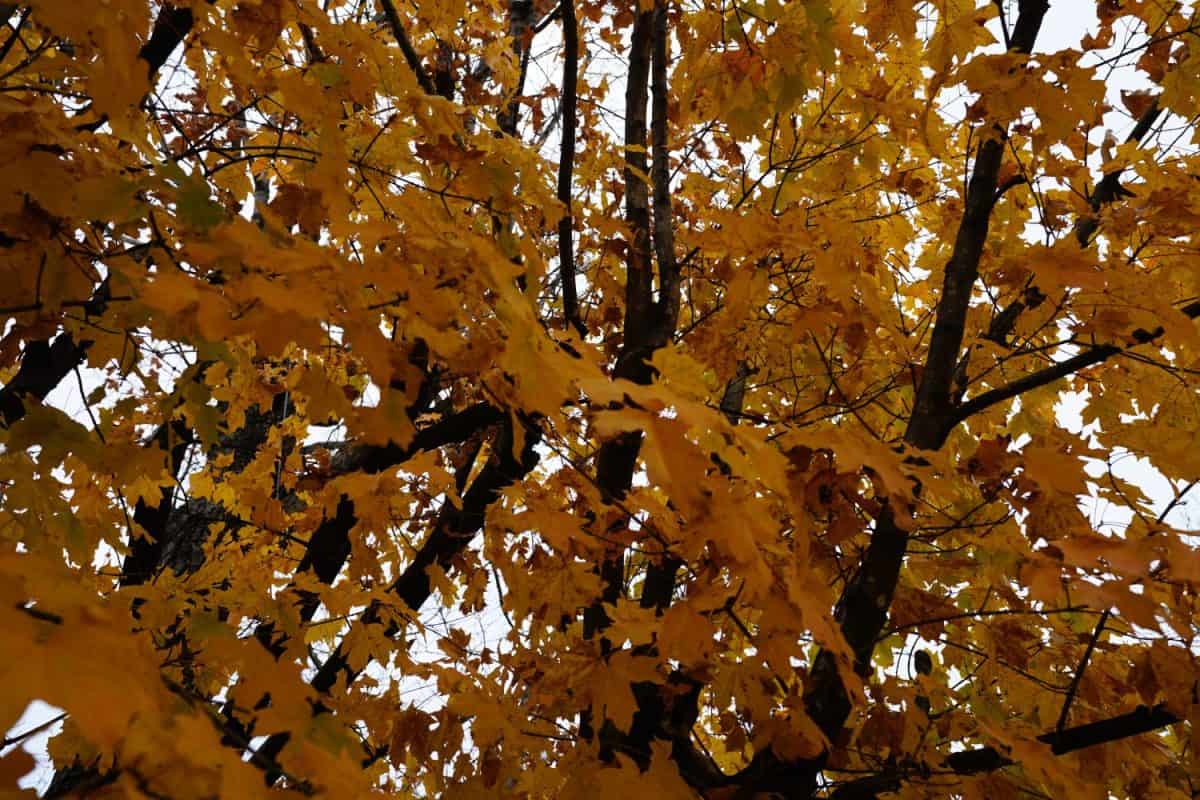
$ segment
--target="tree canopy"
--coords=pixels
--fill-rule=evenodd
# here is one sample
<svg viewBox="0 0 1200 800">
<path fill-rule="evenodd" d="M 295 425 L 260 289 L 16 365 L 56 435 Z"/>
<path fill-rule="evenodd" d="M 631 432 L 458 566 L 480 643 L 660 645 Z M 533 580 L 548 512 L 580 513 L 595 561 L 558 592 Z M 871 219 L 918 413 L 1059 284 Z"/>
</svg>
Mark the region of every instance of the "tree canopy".
<svg viewBox="0 0 1200 800">
<path fill-rule="evenodd" d="M 1050 34 L 1079 9 L 1040 1 L 646 0 L 36 0 L 0 6 L 0 493 L 0 718 L 10 729 L 34 699 L 57 707 L 42 790 L 52 797 L 244 798 L 273 796 L 507 798 L 1195 797 L 1200 789 L 1199 542 L 1178 513 L 1200 474 L 1200 130 L 1200 48 L 1190 7 L 1146 0 L 1086 4 L 1087 35 L 1065 47 Z M 9 787 L 33 768 L 24 730 L 10 730 L 0 771 Z M 1115 465 L 1135 458 L 1168 489 L 1154 497 Z"/>
</svg>

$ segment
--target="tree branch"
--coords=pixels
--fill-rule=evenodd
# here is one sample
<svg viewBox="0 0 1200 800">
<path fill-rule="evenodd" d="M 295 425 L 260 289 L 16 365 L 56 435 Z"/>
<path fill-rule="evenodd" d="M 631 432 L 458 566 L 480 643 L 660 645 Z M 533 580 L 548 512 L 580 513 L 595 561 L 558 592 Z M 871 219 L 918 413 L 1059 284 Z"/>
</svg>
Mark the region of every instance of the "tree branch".
<svg viewBox="0 0 1200 800">
<path fill-rule="evenodd" d="M 1132 196 L 1120 183 L 1120 178 L 1124 171 L 1122 167 L 1104 174 L 1091 194 L 1089 201 L 1092 213 L 1078 220 L 1075 227 L 1075 234 L 1080 246 L 1085 247 L 1090 243 L 1090 239 L 1099 226 L 1099 212 L 1103 206 L 1111 203 L 1122 197 Z M 1140 117 L 1133 130 L 1126 139 L 1126 143 L 1141 142 L 1161 115 L 1162 109 L 1156 96 Z"/>
<path fill-rule="evenodd" d="M 659 293 L 656 323 L 659 329 L 654 335 L 655 346 L 660 346 L 669 340 L 674 332 L 678 319 L 680 299 L 680 273 L 675 255 L 673 212 L 670 182 L 669 102 L 668 72 L 670 61 L 666 3 L 662 0 L 654 0 L 651 58 L 651 130 L 652 152 L 651 179 L 653 190 L 653 242 L 659 277 Z"/>
<path fill-rule="evenodd" d="M 381 446 L 354 447 L 348 455 L 337 459 L 333 466 L 336 474 L 347 474 L 358 471 L 374 474 L 399 466 L 417 454 L 451 444 L 463 442 L 492 425 L 503 421 L 504 417 L 499 410 L 487 403 L 479 403 L 419 431 L 406 448 L 392 443 Z M 310 537 L 304 554 L 296 569 L 298 573 L 313 571 L 323 584 L 331 584 L 340 573 L 351 551 L 350 532 L 358 522 L 355 503 L 344 494 L 339 500 L 334 516 L 324 519 Z M 275 634 L 274 626 L 265 622 L 256 632 L 260 640 L 277 656 L 284 652 L 284 641 L 272 641 Z M 309 622 L 319 607 L 319 598 L 305 593 L 300 596 L 300 617 L 303 622 Z M 460 477 L 465 480 L 465 471 Z"/>
<path fill-rule="evenodd" d="M 174 488 L 169 486 L 162 488 L 159 503 L 155 506 L 147 504 L 144 499 L 139 499 L 134 509 L 133 520 L 148 535 L 137 536 L 131 531 L 130 550 L 122 562 L 121 587 L 143 584 L 152 577 L 161 565 L 169 519 L 173 506 Z M 192 429 L 181 420 L 173 420 L 159 426 L 153 437 L 147 442 L 146 447 L 157 447 L 169 456 L 168 468 L 171 476 L 177 479 L 183 468 L 188 449 L 195 440 Z"/>
<path fill-rule="evenodd" d="M 1160 704 L 1152 708 L 1141 706 L 1131 712 L 1111 718 L 1039 735 L 1036 740 L 1049 746 L 1053 754 L 1060 755 L 1150 732 L 1184 721 Z M 903 780 L 927 774 L 927 767 L 909 767 L 862 778 L 842 784 L 831 796 L 839 800 L 851 800 L 874 797 L 876 792 L 897 791 Z M 944 761 L 945 766 L 959 775 L 973 775 L 997 770 L 1017 763 L 993 747 L 988 746 L 949 754 Z"/>
<path fill-rule="evenodd" d="M 63 332 L 53 340 L 34 340 L 26 344 L 18 371 L 0 391 L 0 419 L 5 427 L 9 427 L 25 416 L 27 410 L 25 404 L 27 398 L 40 403 L 83 359 L 91 341 L 76 342 L 71 333 Z"/>
<path fill-rule="evenodd" d="M 1101 363 L 1127 349 L 1114 345 L 1100 345 L 1007 384 L 974 397 L 952 410 L 952 425 L 964 421 L 971 416 L 999 403 L 1073 374 L 1088 367 Z M 1129 336 L 1138 344 L 1145 344 L 1153 341 L 1166 332 L 1160 325 L 1151 331 L 1137 329 Z M 1181 308 L 1182 312 L 1191 319 L 1200 318 L 1200 303 L 1193 303 Z"/>
<path fill-rule="evenodd" d="M 911 444 L 924 449 L 938 449 L 954 424 L 951 414 L 954 369 L 958 363 L 965 330 L 965 322 L 997 194 L 997 182 L 1007 135 L 1003 129 L 996 127 L 979 149 L 968 187 L 964 210 L 950 259 L 947 265 L 929 348 L 905 438 Z M 1023 0 L 1011 38 L 1011 51 L 1024 54 L 1030 53 L 1048 6 L 1045 0 Z"/>
<path fill-rule="evenodd" d="M 614 370 L 614 377 L 648 385 L 652 376 L 646 358 L 652 350 L 651 335 L 654 328 L 649 197 L 646 185 L 646 112 L 654 11 L 640 11 L 635 18 L 631 39 L 626 95 L 625 138 L 625 187 L 626 217 L 634 236 L 628 244 L 623 341 Z M 630 488 L 642 437 L 641 431 L 627 431 L 603 443 L 597 455 L 596 481 L 604 500 L 621 499 Z M 623 591 L 624 571 L 624 549 L 614 548 L 615 552 L 606 554 L 599 567 L 603 587 L 601 596 L 584 611 L 584 636 L 589 639 L 610 623 L 602 605 L 615 603 Z"/>
<path fill-rule="evenodd" d="M 26 346 L 18 373 L 0 391 L 0 422 L 9 427 L 25 414 L 24 399 L 28 397 L 41 401 L 74 369 L 81 364 L 92 342 L 86 339 L 76 343 L 71 334 L 64 332 L 55 338 L 53 344 L 46 340 L 31 341 Z M 147 40 L 139 51 L 139 56 L 147 65 L 148 78 L 152 84 L 155 76 L 174 50 L 186 37 L 195 23 L 192 9 L 166 3 L 161 9 Z M 102 281 L 84 308 L 91 315 L 102 315 L 109 296 L 108 281 Z M 0 17 L 7 19 L 8 15 L 0 13 Z"/>
<path fill-rule="evenodd" d="M 147 63 L 149 80 L 153 83 L 155 76 L 176 48 L 189 34 L 194 24 L 194 16 L 191 7 L 164 3 L 155 22 L 149 37 L 139 52 L 139 57 Z"/>
<path fill-rule="evenodd" d="M 433 96 L 437 95 L 437 89 L 412 45 L 404 29 L 402 21 L 392 0 L 378 0 L 385 17 L 407 63 L 414 74 L 420 87 L 426 94 Z"/>
<path fill-rule="evenodd" d="M 562 130 L 557 189 L 558 200 L 565 206 L 565 213 L 558 223 L 558 238 L 561 288 L 563 300 L 564 324 L 575 328 L 582 338 L 587 333 L 579 314 L 576 283 L 573 235 L 573 171 L 575 155 L 577 119 L 578 34 L 574 0 L 561 0 L 560 5 L 563 25 L 564 59 L 561 108 Z"/>
<path fill-rule="evenodd" d="M 1105 609 L 1101 614 L 1093 633 L 1077 668 L 1067 693 L 1056 727 L 1055 732 L 1061 734 L 1068 718 L 1069 712 L 1085 670 L 1110 614 L 1110 609 Z"/>
<path fill-rule="evenodd" d="M 500 131 L 508 136 L 516 136 L 519 117 L 519 99 L 523 93 L 527 74 L 530 55 L 530 43 L 526 38 L 532 24 L 533 6 L 532 0 L 509 0 L 509 34 L 512 40 L 512 49 L 519 66 L 517 83 L 507 107 L 500 113 L 498 120 Z"/>
<path fill-rule="evenodd" d="M 1093 213 L 1078 218 L 1073 230 L 1080 246 L 1087 247 L 1093 234 L 1099 225 L 1098 214 L 1102 207 L 1130 193 L 1120 186 L 1119 179 L 1123 171 L 1119 169 L 1105 174 L 1089 197 L 1089 204 Z M 1015 326 L 1018 317 L 1027 309 L 1037 307 L 1045 297 L 1037 286 L 1031 285 L 1026 288 L 1023 298 L 1014 301 L 1004 308 L 993 320 L 985 337 L 1002 345 L 1006 345 L 1007 337 Z M 1156 97 L 1139 119 L 1134 128 L 1126 139 L 1126 143 L 1141 142 L 1162 113 Z"/>
<path fill-rule="evenodd" d="M 477 532 L 483 527 L 487 508 L 496 501 L 506 487 L 523 479 L 539 460 L 535 447 L 541 435 L 533 424 L 525 424 L 524 445 L 519 460 L 513 457 L 514 428 L 512 422 L 507 422 L 495 441 L 490 462 L 478 475 L 463 498 L 461 508 L 449 502 L 444 504 L 433 530 L 404 571 L 389 588 L 412 612 L 418 612 L 433 591 L 427 568 L 436 565 L 445 569 L 457 555 L 463 551 Z M 339 644 L 311 682 L 314 689 L 324 694 L 331 690 L 342 672 L 347 673 L 347 689 L 359 673 L 348 663 L 344 648 Z M 380 604 L 376 603 L 369 607 L 358 624 L 379 624 L 381 612 Z M 387 636 L 395 636 L 399 627 L 389 626 Z"/>
<path fill-rule="evenodd" d="M 654 10 L 639 12 L 635 18 L 631 38 L 626 94 L 625 143 L 625 211 L 633 236 L 628 244 L 624 340 L 617 367 L 619 377 L 628 377 L 636 381 L 647 371 L 637 368 L 644 358 L 653 324 L 653 293 L 651 267 L 651 239 L 649 197 L 646 184 L 647 166 L 646 149 L 647 125 L 646 112 L 654 17 Z"/>
<path fill-rule="evenodd" d="M 996 128 L 995 135 L 980 146 L 968 187 L 964 213 L 946 270 L 931 341 L 917 395 L 904 438 L 907 444 L 926 451 L 940 449 L 951 427 L 953 378 L 964 334 L 966 316 L 996 197 L 997 179 L 1004 149 L 1005 131 Z M 875 643 L 886 622 L 906 550 L 909 533 L 897 521 L 891 503 L 885 499 L 876 520 L 870 543 L 855 576 L 847 583 L 835 613 L 841 632 L 854 654 L 857 672 L 868 675 Z M 817 777 L 829 755 L 827 750 L 816 758 L 793 761 L 780 760 L 768 747 L 757 752 L 749 765 L 734 779 L 745 787 L 760 791 L 776 791 L 788 797 L 810 797 L 815 793 Z M 814 659 L 805 688 L 805 709 L 828 740 L 835 741 L 852 708 L 833 653 L 823 647 Z M 1011 38 L 1011 51 L 1029 54 L 1048 7 L 1046 0 L 1022 0 Z"/>
<path fill-rule="evenodd" d="M 1090 349 L 998 388 L 973 397 L 953 410 L 952 424 L 956 424 L 996 404 L 1015 397 L 1072 374 L 1082 369 L 1103 362 L 1123 349 L 1112 345 L 1105 345 Z"/>
<path fill-rule="evenodd" d="M 1059 755 L 1153 731 L 1183 721 L 1161 704 L 1151 708 L 1143 705 L 1131 712 L 1107 719 L 1040 735 L 1037 741 L 1050 745 L 1052 753 Z M 946 758 L 946 765 L 960 774 L 974 774 L 993 770 L 1015 763 L 992 747 L 984 747 L 952 754 Z"/>
</svg>

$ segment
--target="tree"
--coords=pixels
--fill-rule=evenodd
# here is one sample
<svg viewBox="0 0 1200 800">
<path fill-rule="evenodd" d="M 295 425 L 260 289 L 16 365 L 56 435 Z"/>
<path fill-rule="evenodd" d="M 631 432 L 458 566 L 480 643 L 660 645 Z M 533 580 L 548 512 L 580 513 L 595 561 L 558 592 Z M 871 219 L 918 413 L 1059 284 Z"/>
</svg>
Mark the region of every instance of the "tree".
<svg viewBox="0 0 1200 800">
<path fill-rule="evenodd" d="M 1060 13 L 1041 0 L 930 3 L 392 0 L 109 0 L 97 11 L 59 0 L 0 5 L 1 277 L 6 288 L 0 349 L 0 643 L 0 714 L 10 726 L 34 698 L 62 708 L 48 796 L 187 798 L 278 796 L 598 797 L 607 792 L 675 798 L 1194 797 L 1198 791 L 1196 609 L 1200 559 L 1178 513 L 1200 474 L 1200 270 L 1195 269 L 1200 75 L 1192 13 L 1178 4 L 1103 2 L 1078 48 L 1040 44 Z M 1113 464 L 1144 458 L 1171 493 L 1154 499 Z M 10 786 L 33 762 L 13 747 L 1 763 Z M 1126 525 L 1096 525 L 1087 512 L 1102 503 Z M 1145 86 L 1118 95 L 1113 76 L 1136 74 Z"/>
</svg>

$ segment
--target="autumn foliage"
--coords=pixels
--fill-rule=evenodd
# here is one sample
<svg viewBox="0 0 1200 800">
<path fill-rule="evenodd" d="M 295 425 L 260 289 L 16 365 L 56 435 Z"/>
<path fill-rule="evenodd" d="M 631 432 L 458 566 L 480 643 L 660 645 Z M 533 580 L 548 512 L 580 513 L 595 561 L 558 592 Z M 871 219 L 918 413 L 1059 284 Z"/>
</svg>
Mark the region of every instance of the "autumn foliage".
<svg viewBox="0 0 1200 800">
<path fill-rule="evenodd" d="M 0 773 L 5 792 L 35 766 L 16 722 L 34 699 L 58 708 L 39 787 L 50 796 L 189 799 L 281 796 L 491 798 L 1192 798 L 1200 791 L 1200 667 L 1196 664 L 1200 556 L 1179 512 L 1200 473 L 1200 133 L 1200 42 L 1188 7 L 1140 0 L 1048 8 L 1045 0 L 890 2 L 715 0 L 33 0 L 0 8 L 0 722 L 9 732 Z M 1052 30 L 1076 14 L 1096 14 L 1081 42 L 1060 47 Z M 1135 458 L 1160 479 L 1156 497 L 1114 465 Z"/>
</svg>

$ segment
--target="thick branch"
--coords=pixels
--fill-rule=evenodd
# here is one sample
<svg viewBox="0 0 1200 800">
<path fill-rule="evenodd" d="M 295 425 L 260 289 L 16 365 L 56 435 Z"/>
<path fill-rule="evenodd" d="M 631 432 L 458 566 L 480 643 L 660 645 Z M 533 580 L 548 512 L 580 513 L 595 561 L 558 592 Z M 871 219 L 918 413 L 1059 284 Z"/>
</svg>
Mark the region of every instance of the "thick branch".
<svg viewBox="0 0 1200 800">
<path fill-rule="evenodd" d="M 669 101 L 668 72 L 670 60 L 666 4 L 664 0 L 655 0 L 653 27 L 651 83 L 652 113 L 651 128 L 652 150 L 651 180 L 653 187 L 653 241 L 659 276 L 658 312 L 656 322 L 660 329 L 655 336 L 656 347 L 666 342 L 674 332 L 679 312 L 680 296 L 679 286 L 680 276 L 674 249 L 674 235 L 671 191 L 670 186 Z"/>
<path fill-rule="evenodd" d="M 166 541 L 167 523 L 173 508 L 174 488 L 169 486 L 162 488 L 158 505 L 150 505 L 140 498 L 134 509 L 133 521 L 145 531 L 146 536 L 136 536 L 131 532 L 130 550 L 123 561 L 121 583 L 122 587 L 140 585 L 150 579 L 160 566 Z M 179 478 L 189 447 L 194 441 L 194 433 L 183 420 L 173 420 L 160 426 L 146 446 L 158 448 L 169 455 L 169 472 L 172 477 Z"/>
<path fill-rule="evenodd" d="M 52 343 L 47 340 L 33 340 L 26 345 L 17 374 L 0 391 L 0 419 L 6 427 L 12 425 L 26 415 L 26 397 L 39 403 L 82 361 L 91 341 L 77 343 L 71 334 L 64 332 L 55 338 Z"/>
<path fill-rule="evenodd" d="M 968 188 L 964 213 L 946 270 L 930 346 L 905 437 L 907 444 L 920 449 L 940 449 L 949 430 L 954 374 L 959 358 L 967 313 L 996 197 L 997 180 L 1004 148 L 1005 131 L 998 129 L 979 149 Z M 907 546 L 908 532 L 897 522 L 891 505 L 885 501 L 878 515 L 870 543 L 855 576 L 847 583 L 835 613 L 842 633 L 854 654 L 857 671 L 868 674 L 876 640 L 886 621 Z M 816 655 L 806 684 L 805 709 L 829 741 L 835 741 L 852 708 L 832 652 L 824 648 Z M 808 798 L 816 791 L 816 778 L 829 754 L 787 763 L 766 748 L 758 752 L 745 771 L 735 778 L 744 788 L 777 792 L 787 797 Z M 1011 39 L 1011 50 L 1029 54 L 1048 6 L 1045 0 L 1023 0 Z"/>
<path fill-rule="evenodd" d="M 996 196 L 997 182 L 1006 140 L 1006 131 L 996 126 L 979 149 L 967 192 L 964 212 L 945 274 L 929 348 L 905 438 L 910 444 L 925 449 L 938 449 L 953 426 L 951 415 L 954 370 L 958 362 L 965 330 L 965 323 Z M 1048 6 L 1045 0 L 1026 0 L 1020 4 L 1020 14 L 1012 33 L 1011 50 L 1020 53 L 1030 52 Z"/>
<path fill-rule="evenodd" d="M 1091 237 L 1099 226 L 1099 213 L 1102 207 L 1111 203 L 1122 197 L 1132 196 L 1130 192 L 1121 186 L 1120 179 L 1124 169 L 1116 169 L 1104 174 L 1089 198 L 1092 213 L 1078 220 L 1075 227 L 1075 234 L 1080 246 L 1085 247 L 1090 243 Z M 1141 116 L 1132 131 L 1126 139 L 1126 143 L 1139 142 L 1147 135 L 1163 112 L 1157 97 L 1155 98 Z"/>
<path fill-rule="evenodd" d="M 504 419 L 500 411 L 488 403 L 479 403 L 419 431 L 406 448 L 392 443 L 386 445 L 356 447 L 334 461 L 333 468 L 338 475 L 359 471 L 374 474 L 399 466 L 418 453 L 465 441 Z M 297 568 L 298 572 L 312 571 L 323 584 L 331 584 L 342 570 L 351 551 L 350 532 L 358 522 L 355 503 L 344 494 L 339 500 L 334 516 L 324 519 L 310 537 L 304 554 Z M 306 595 L 300 597 L 301 621 L 309 622 L 319 606 L 319 597 Z M 275 634 L 273 625 L 266 623 L 258 628 L 260 637 L 276 655 L 283 653 L 283 642 L 271 642 Z"/>
<path fill-rule="evenodd" d="M 383 13 L 407 63 L 414 74 L 421 89 L 427 94 L 433 96 L 438 94 L 437 89 L 423 65 L 419 56 L 413 47 L 405 31 L 402 21 L 392 0 L 378 0 Z"/>
<path fill-rule="evenodd" d="M 512 457 L 512 430 L 509 422 L 498 437 L 493 448 L 496 460 L 484 468 L 463 498 L 463 507 L 457 508 L 448 502 L 443 507 L 432 532 L 405 571 L 390 587 L 413 611 L 418 611 L 432 592 L 427 569 L 432 563 L 447 569 L 455 556 L 463 550 L 483 523 L 487 508 L 505 487 L 522 478 L 536 464 L 537 456 L 533 449 L 540 437 L 536 429 L 528 425 L 522 459 L 517 463 Z M 332 583 L 350 553 L 348 533 L 357 522 L 352 501 L 343 496 L 334 518 L 325 521 L 314 534 L 300 570 L 313 569 L 324 583 Z M 313 678 L 312 686 L 324 695 L 330 692 L 342 672 L 346 674 L 347 689 L 360 673 L 349 664 L 344 646 L 340 642 Z M 289 731 L 269 735 L 259 750 L 269 758 L 275 758 L 291 738 Z M 260 626 L 262 642 L 278 656 L 283 652 L 283 643 L 273 643 L 274 626 Z M 318 597 L 301 597 L 301 616 L 306 621 L 310 620 L 319 606 Z M 380 604 L 372 603 L 356 625 L 379 624 Z M 458 490 L 462 492 L 473 457 L 458 475 Z M 279 774 L 268 773 L 268 784 L 273 783 Z M 421 443 L 432 447 L 433 436 Z M 393 636 L 399 631 L 389 628 L 388 635 Z"/>
<path fill-rule="evenodd" d="M 510 136 L 516 136 L 519 114 L 519 99 L 523 93 L 529 63 L 531 42 L 525 40 L 533 22 L 533 0 L 509 0 L 509 34 L 512 40 L 513 53 L 519 67 L 517 83 L 507 107 L 499 115 L 498 121 L 501 132 Z"/>
<path fill-rule="evenodd" d="M 638 12 L 632 31 L 626 94 L 625 143 L 625 188 L 626 216 L 634 238 L 628 243 L 624 337 L 613 375 L 646 385 L 653 377 L 646 359 L 652 350 L 651 335 L 654 329 L 649 196 L 645 180 L 647 162 L 645 148 L 647 129 L 646 112 L 654 11 Z M 629 431 L 603 443 L 597 455 L 597 484 L 605 500 L 622 498 L 630 488 L 642 437 L 641 431 Z M 602 594 L 584 613 L 584 636 L 589 638 L 609 624 L 603 603 L 615 603 L 623 591 L 623 551 L 618 549 L 604 558 L 599 568 L 603 587 Z"/>
<path fill-rule="evenodd" d="M 531 425 L 525 427 L 525 443 L 519 461 L 513 457 L 513 428 L 511 422 L 504 427 L 494 444 L 491 461 L 478 475 L 463 498 L 461 508 L 448 502 L 444 505 L 433 530 L 405 570 L 389 588 L 412 611 L 417 612 L 433 592 L 428 570 L 430 566 L 449 567 L 453 559 L 464 550 L 476 533 L 482 529 L 488 507 L 497 500 L 506 487 L 522 479 L 537 464 L 538 456 L 534 448 L 540 437 L 536 428 Z M 322 693 L 329 693 L 341 672 L 347 672 L 349 686 L 358 674 L 348 663 L 343 649 L 340 645 L 327 660 L 313 680 L 312 686 Z M 377 604 L 368 608 L 359 624 L 379 624 L 381 611 Z M 389 628 L 388 635 L 394 635 L 399 631 Z"/>
<path fill-rule="evenodd" d="M 1105 345 L 1090 349 L 998 388 L 976 396 L 954 409 L 952 417 L 952 424 L 962 421 L 994 405 L 1075 373 L 1080 370 L 1099 363 L 1120 352 L 1121 348 L 1111 345 Z"/>
<path fill-rule="evenodd" d="M 1036 740 L 1050 746 L 1052 753 L 1060 755 L 1146 733 L 1183 721 L 1161 704 L 1152 708 L 1141 706 L 1131 712 L 1111 718 L 1041 735 Z M 839 800 L 853 800 L 857 798 L 873 798 L 879 792 L 898 791 L 902 781 L 912 777 L 920 777 L 926 774 L 925 768 L 910 768 L 890 771 L 841 784 L 831 796 Z M 953 753 L 946 757 L 944 765 L 959 775 L 973 775 L 997 770 L 1016 763 L 991 746 Z"/>
<path fill-rule="evenodd" d="M 1105 609 L 1101 614 L 1097 624 L 1076 670 L 1062 707 L 1056 729 L 1056 733 L 1061 733 L 1064 729 L 1071 707 L 1084 673 L 1110 614 L 1110 609 Z"/>
<path fill-rule="evenodd" d="M 625 168 L 624 172 L 626 217 L 632 233 L 632 240 L 628 243 L 624 340 L 617 372 L 629 372 L 632 379 L 637 367 L 627 361 L 642 362 L 651 330 L 653 295 L 651 265 L 651 240 L 649 198 L 646 182 L 647 160 L 645 151 L 647 131 L 646 112 L 654 11 L 644 11 L 637 14 L 632 30 L 626 91 L 625 146 Z"/>
<path fill-rule="evenodd" d="M 856 671 L 865 677 L 869 675 L 872 655 L 880 632 L 886 624 L 891 600 L 894 594 L 907 545 L 908 532 L 896 522 L 890 505 L 885 504 L 876 520 L 874 531 L 858 572 L 847 585 L 835 613 L 841 631 L 854 654 Z M 851 703 L 839 673 L 835 655 L 823 647 L 814 661 L 804 695 L 805 709 L 828 740 L 835 741 L 851 710 Z M 794 796 L 808 797 L 824 760 L 819 758 L 807 762 L 799 771 L 798 783 L 805 793 Z M 750 766 L 768 774 L 776 759 L 768 753 Z M 770 783 L 759 788 L 772 788 Z"/>
<path fill-rule="evenodd" d="M 436 63 L 433 78 L 433 83 L 438 95 L 448 100 L 453 100 L 455 92 L 455 79 L 453 69 L 453 52 L 447 44 L 440 42 L 438 46 Z"/>
<path fill-rule="evenodd" d="M 1091 213 L 1077 219 L 1074 229 L 1075 236 L 1081 248 L 1089 246 L 1091 238 L 1099 225 L 1099 213 L 1102 207 L 1131 194 L 1121 186 L 1119 179 L 1124 170 L 1118 169 L 1105 174 L 1089 197 Z M 1006 345 L 1008 336 L 1015 326 L 1018 318 L 1025 310 L 1037 307 L 1045 297 L 1037 286 L 1031 285 L 1026 289 L 1023 297 L 1014 301 L 1002 310 L 993 320 L 985 337 L 1002 345 Z M 1126 143 L 1141 142 L 1161 115 L 1162 111 L 1156 97 L 1139 119 L 1134 128 L 1126 139 Z"/>
<path fill-rule="evenodd" d="M 651 124 L 652 152 L 651 180 L 653 185 L 653 240 L 659 275 L 659 294 L 656 323 L 659 329 L 654 336 L 654 346 L 659 346 L 669 340 L 676 326 L 680 305 L 679 271 L 675 256 L 670 176 L 668 124 L 668 89 L 669 43 L 666 2 L 655 0 L 651 60 L 652 119 Z M 647 575 L 641 606 L 657 608 L 660 612 L 670 605 L 677 571 L 681 564 L 680 560 L 672 556 L 666 556 L 658 563 L 651 565 Z M 736 410 L 740 412 L 741 396 Z"/>
<path fill-rule="evenodd" d="M 88 340 L 76 342 L 71 334 L 64 332 L 55 338 L 52 345 L 48 340 L 31 341 L 26 346 L 18 373 L 0 391 L 0 422 L 9 427 L 25 414 L 24 399 L 28 397 L 40 402 L 74 369 L 81 364 L 92 342 Z M 186 37 L 194 25 L 194 15 L 190 8 L 164 4 L 145 43 L 139 51 L 139 57 L 146 62 L 149 80 L 153 82 L 157 73 L 175 49 Z M 98 315 L 103 313 L 109 292 L 106 280 L 94 292 L 85 309 L 90 314 Z"/>
<path fill-rule="evenodd" d="M 169 3 L 164 3 L 148 39 L 139 52 L 139 57 L 147 63 L 149 79 L 153 82 L 155 76 L 176 48 L 189 34 L 194 24 L 194 15 L 190 7 L 173 5 Z"/>
<path fill-rule="evenodd" d="M 929 349 L 905 439 L 917 447 L 938 449 L 951 425 L 949 417 L 953 377 L 965 332 L 965 323 L 994 204 L 996 183 L 1004 147 L 1003 131 L 997 130 L 979 149 L 968 189 L 965 209 L 951 257 L 947 265 Z"/>
<path fill-rule="evenodd" d="M 565 326 L 574 326 L 581 336 L 587 333 L 579 315 L 575 271 L 573 232 L 572 189 L 577 127 L 578 37 L 574 0 L 562 0 L 561 5 L 564 45 L 564 59 L 561 110 L 562 130 L 557 189 L 558 200 L 565 206 L 565 213 L 558 223 L 558 239 L 561 286 Z"/>
<path fill-rule="evenodd" d="M 1052 753 L 1059 755 L 1153 731 L 1183 721 L 1161 704 L 1152 708 L 1141 706 L 1131 712 L 1111 718 L 1044 734 L 1038 737 L 1038 741 L 1050 745 Z M 1012 761 L 992 747 L 984 747 L 952 754 L 946 760 L 947 766 L 961 774 L 974 774 L 993 770 L 1012 764 Z"/>
<path fill-rule="evenodd" d="M 502 421 L 505 417 L 500 410 L 488 403 L 480 402 L 419 431 L 408 445 L 403 447 L 394 443 L 380 446 L 361 446 L 353 448 L 346 456 L 336 460 L 333 466 L 339 474 L 360 471 L 375 474 L 400 465 L 418 453 L 464 441 L 474 434 Z"/>
</svg>

